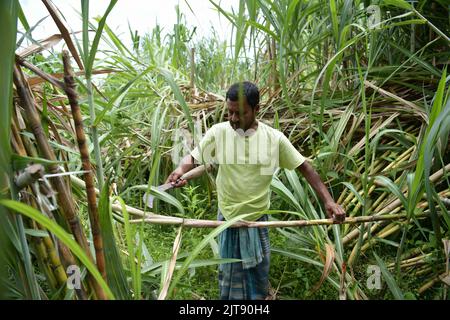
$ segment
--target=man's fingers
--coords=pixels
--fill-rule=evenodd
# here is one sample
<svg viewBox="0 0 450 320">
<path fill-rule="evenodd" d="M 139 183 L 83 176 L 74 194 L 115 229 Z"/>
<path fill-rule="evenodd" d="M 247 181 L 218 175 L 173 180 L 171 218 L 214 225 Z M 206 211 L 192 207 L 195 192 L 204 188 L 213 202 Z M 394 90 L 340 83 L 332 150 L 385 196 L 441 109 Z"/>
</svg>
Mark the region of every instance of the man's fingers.
<svg viewBox="0 0 450 320">
<path fill-rule="evenodd" d="M 341 223 L 345 221 L 345 217 L 346 217 L 345 213 L 342 209 L 342 211 L 338 210 L 338 212 L 335 212 L 333 215 L 333 220 L 338 223 Z"/>
<path fill-rule="evenodd" d="M 174 182 L 172 182 L 172 185 L 176 188 L 184 186 L 187 184 L 187 180 L 183 179 L 179 179 Z"/>
</svg>

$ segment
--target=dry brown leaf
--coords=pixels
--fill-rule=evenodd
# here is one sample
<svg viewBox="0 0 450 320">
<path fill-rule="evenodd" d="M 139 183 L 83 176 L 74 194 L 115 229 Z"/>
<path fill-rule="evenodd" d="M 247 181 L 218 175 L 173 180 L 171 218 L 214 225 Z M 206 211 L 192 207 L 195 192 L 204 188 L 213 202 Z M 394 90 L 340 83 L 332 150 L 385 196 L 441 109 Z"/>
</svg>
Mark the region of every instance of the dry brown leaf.
<svg viewBox="0 0 450 320">
<path fill-rule="evenodd" d="M 171 279 L 173 275 L 173 272 L 175 268 L 176 262 L 177 257 L 181 242 L 182 229 L 182 225 L 178 231 L 178 233 L 174 241 L 172 252 L 172 256 L 169 265 L 167 274 L 165 278 L 163 286 L 160 293 L 158 297 L 158 300 L 163 300 L 166 298 L 168 291 Z"/>
<path fill-rule="evenodd" d="M 321 277 L 318 283 L 312 289 L 310 294 L 311 294 L 318 290 L 326 278 L 327 278 L 331 271 L 335 257 L 335 253 L 334 246 L 329 244 L 325 244 L 326 252 L 326 259 Z"/>
</svg>

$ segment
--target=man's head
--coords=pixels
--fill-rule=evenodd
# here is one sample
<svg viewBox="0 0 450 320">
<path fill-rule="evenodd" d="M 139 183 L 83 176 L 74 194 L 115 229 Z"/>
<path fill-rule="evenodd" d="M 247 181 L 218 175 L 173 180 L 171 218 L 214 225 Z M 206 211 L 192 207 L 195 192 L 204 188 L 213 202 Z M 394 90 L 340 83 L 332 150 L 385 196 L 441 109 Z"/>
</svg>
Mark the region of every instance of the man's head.
<svg viewBox="0 0 450 320">
<path fill-rule="evenodd" d="M 228 119 L 234 130 L 241 129 L 245 131 L 251 128 L 256 119 L 256 115 L 259 110 L 259 90 L 256 85 L 247 81 L 236 83 L 229 88 L 226 94 L 226 99 L 228 110 Z"/>
</svg>

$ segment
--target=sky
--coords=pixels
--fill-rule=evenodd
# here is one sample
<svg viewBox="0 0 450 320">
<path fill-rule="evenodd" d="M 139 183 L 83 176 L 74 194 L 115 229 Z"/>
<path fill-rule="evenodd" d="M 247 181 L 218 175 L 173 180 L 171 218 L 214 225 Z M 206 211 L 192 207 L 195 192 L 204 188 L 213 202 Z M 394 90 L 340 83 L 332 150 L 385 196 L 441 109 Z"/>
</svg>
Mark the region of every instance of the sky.
<svg viewBox="0 0 450 320">
<path fill-rule="evenodd" d="M 197 36 L 201 37 L 210 35 L 212 26 L 223 40 L 229 40 L 231 32 L 231 25 L 227 19 L 219 14 L 212 4 L 207 0 L 119 0 L 107 19 L 107 23 L 116 34 L 126 43 L 129 39 L 129 33 L 128 24 L 141 35 L 151 31 L 157 22 L 166 32 L 170 32 L 176 22 L 176 14 L 175 7 L 178 3 L 189 27 L 197 26 Z M 38 0 L 19 0 L 28 22 L 32 28 L 41 18 L 48 17 L 36 27 L 32 34 L 35 40 L 43 39 L 59 32 L 56 26 L 42 2 Z M 65 17 L 73 31 L 81 31 L 81 18 L 77 12 L 81 12 L 81 0 L 52 0 Z M 109 0 L 90 0 L 89 15 L 91 19 L 96 16 L 103 15 L 109 3 Z M 238 8 L 239 0 L 214 0 L 228 11 L 231 7 Z M 23 29 L 19 22 L 19 31 Z"/>
</svg>

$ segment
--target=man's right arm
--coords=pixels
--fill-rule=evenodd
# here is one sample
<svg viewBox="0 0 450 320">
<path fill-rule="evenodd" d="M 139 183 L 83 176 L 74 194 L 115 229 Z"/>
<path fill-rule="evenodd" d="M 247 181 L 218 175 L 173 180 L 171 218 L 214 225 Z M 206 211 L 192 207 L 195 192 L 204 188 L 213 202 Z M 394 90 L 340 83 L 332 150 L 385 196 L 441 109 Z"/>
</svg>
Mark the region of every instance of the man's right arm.
<svg viewBox="0 0 450 320">
<path fill-rule="evenodd" d="M 175 187 L 181 187 L 187 184 L 187 180 L 181 179 L 180 179 L 182 175 L 189 171 L 193 169 L 195 165 L 194 160 L 191 154 L 189 154 L 182 159 L 179 165 L 169 176 L 166 181 L 166 183 L 171 183 Z"/>
<path fill-rule="evenodd" d="M 182 180 L 177 181 L 184 174 L 191 170 L 196 166 L 195 160 L 203 159 L 201 162 L 205 162 L 209 163 L 208 155 L 213 151 L 209 146 L 214 146 L 214 141 L 215 137 L 214 130 L 214 126 L 206 132 L 204 136 L 199 143 L 199 146 L 195 148 L 192 152 L 184 157 L 181 161 L 179 165 L 169 176 L 166 181 L 166 183 L 171 183 L 175 187 L 181 187 L 187 184 L 187 180 L 182 179 Z"/>
</svg>

